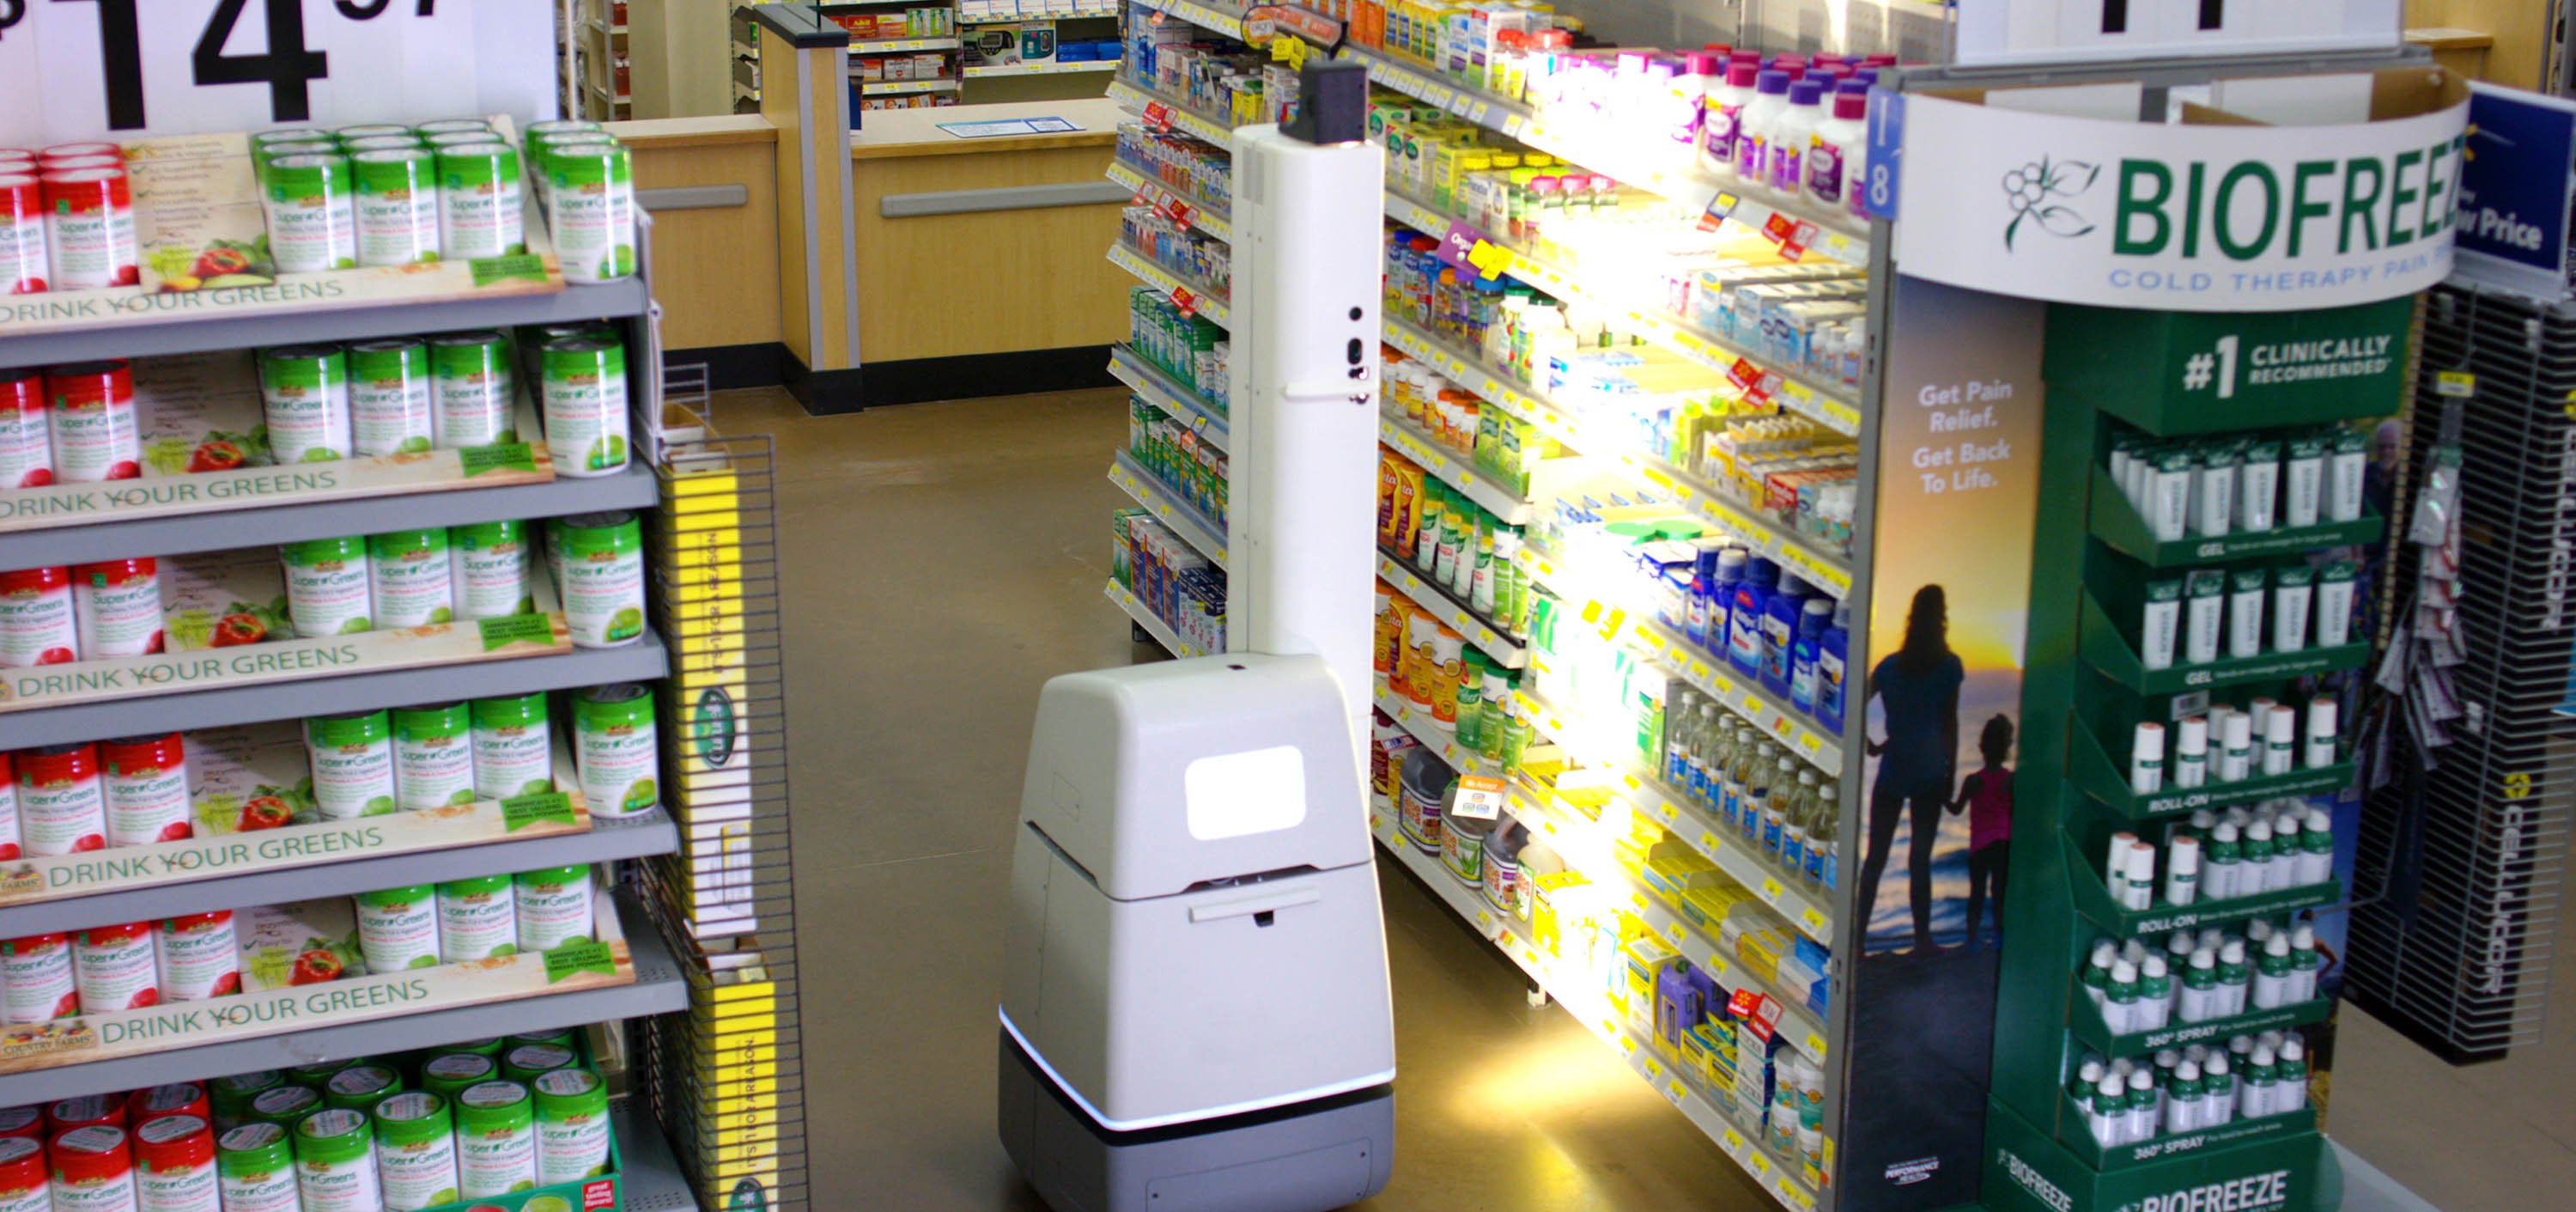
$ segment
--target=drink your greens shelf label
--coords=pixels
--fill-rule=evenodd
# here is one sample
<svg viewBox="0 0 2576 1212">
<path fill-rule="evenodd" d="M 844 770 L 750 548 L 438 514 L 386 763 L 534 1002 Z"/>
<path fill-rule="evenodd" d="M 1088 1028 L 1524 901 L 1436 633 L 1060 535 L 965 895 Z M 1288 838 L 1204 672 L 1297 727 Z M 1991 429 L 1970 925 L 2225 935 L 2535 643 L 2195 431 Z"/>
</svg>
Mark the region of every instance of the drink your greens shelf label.
<svg viewBox="0 0 2576 1212">
<path fill-rule="evenodd" d="M 543 836 L 583 831 L 588 825 L 563 794 L 541 794 L 500 802 L 486 802 L 341 821 L 330 821 L 57 856 L 27 858 L 0 865 L 0 905 L 22 904 L 258 872 L 287 870 L 397 854 L 425 852 L 525 836 Z"/>
<path fill-rule="evenodd" d="M 2204 312 L 2295 311 L 2393 298 L 2428 288 L 2449 274 L 2467 116 L 2466 85 L 2454 74 L 2415 70 L 2377 73 L 2368 108 L 2379 120 L 2316 124 L 2250 97 L 2237 112 L 2193 106 L 2179 123 L 2144 123 L 2006 107 L 2006 90 L 1909 94 L 1902 110 L 1902 164 L 1931 177 L 1903 190 L 1894 253 L 1905 274 L 2007 295 L 2096 305 Z"/>
</svg>

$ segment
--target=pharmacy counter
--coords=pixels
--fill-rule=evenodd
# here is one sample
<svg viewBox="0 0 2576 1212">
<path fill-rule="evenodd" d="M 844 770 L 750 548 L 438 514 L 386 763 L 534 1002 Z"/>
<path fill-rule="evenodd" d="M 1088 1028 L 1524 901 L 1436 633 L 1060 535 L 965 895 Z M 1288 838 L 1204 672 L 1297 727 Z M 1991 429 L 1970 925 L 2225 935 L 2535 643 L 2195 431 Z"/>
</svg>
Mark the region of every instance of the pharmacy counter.
<svg viewBox="0 0 2576 1212">
<path fill-rule="evenodd" d="M 850 135 L 860 406 L 1108 384 L 1105 346 L 1126 336 L 1126 292 L 1136 283 L 1103 257 L 1116 238 L 1128 191 L 1105 179 L 1121 111 L 1106 98 L 865 112 Z M 1012 129 L 1017 124 L 1054 127 L 1053 118 L 1078 129 L 1046 133 Z"/>
</svg>

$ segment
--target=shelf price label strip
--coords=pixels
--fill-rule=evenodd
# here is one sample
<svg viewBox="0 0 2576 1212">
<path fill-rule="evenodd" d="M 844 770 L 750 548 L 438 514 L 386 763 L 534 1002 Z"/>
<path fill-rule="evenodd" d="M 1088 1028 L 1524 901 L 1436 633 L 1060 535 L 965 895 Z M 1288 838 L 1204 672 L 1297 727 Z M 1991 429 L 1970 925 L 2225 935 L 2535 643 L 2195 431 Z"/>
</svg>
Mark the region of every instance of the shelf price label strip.
<svg viewBox="0 0 2576 1212">
<path fill-rule="evenodd" d="M 1244 37 L 1243 15 L 1240 11 L 1230 12 L 1185 0 L 1144 0 L 1145 6 L 1198 27 L 1224 34 L 1240 42 Z"/>
<path fill-rule="evenodd" d="M 1529 283 L 1557 298 L 1583 303 L 1625 317 L 1628 326 L 1662 348 L 1730 379 L 1762 402 L 1775 404 L 1845 435 L 1857 436 L 1861 414 L 1855 406 L 1786 372 L 1762 366 L 1755 355 L 1655 311 L 1634 307 L 1580 284 L 1575 275 L 1536 258 L 1524 251 L 1487 237 L 1479 242 L 1494 251 L 1496 271 Z M 1436 234 L 1456 223 L 1456 219 L 1390 190 L 1384 195 L 1387 215 L 1407 225 Z"/>
<path fill-rule="evenodd" d="M 1514 495 L 1500 484 L 1481 476 L 1473 470 L 1471 457 L 1440 446 L 1429 435 L 1393 411 L 1382 414 L 1381 441 L 1459 491 L 1507 524 L 1520 525 L 1530 522 L 1535 512 L 1529 499 Z"/>
<path fill-rule="evenodd" d="M 1378 575 L 1392 585 L 1409 600 L 1429 613 L 1507 668 L 1523 668 L 1527 658 L 1526 648 L 1469 612 L 1460 608 L 1444 594 L 1424 583 L 1410 566 L 1381 552 L 1378 557 Z"/>
<path fill-rule="evenodd" d="M 1109 469 L 1108 478 L 1149 511 L 1169 525 L 1193 547 L 1221 568 L 1227 563 L 1227 551 L 1224 533 L 1196 511 L 1172 495 L 1156 480 L 1127 461 L 1122 453 Z"/>
<path fill-rule="evenodd" d="M 1233 237 L 1229 219 L 1221 208 L 1212 208 L 1203 200 L 1146 177 L 1132 166 L 1113 160 L 1105 172 L 1108 179 L 1134 191 L 1136 203 L 1151 206 L 1175 222 L 1184 222 L 1214 237 L 1231 242 Z"/>
<path fill-rule="evenodd" d="M 1184 312 L 1197 314 L 1221 326 L 1229 325 L 1230 313 L 1224 301 L 1201 293 L 1199 288 L 1158 265 L 1122 243 L 1113 243 L 1106 254 L 1110 261 L 1150 285 L 1165 291 Z"/>
<path fill-rule="evenodd" d="M 1111 579 L 1105 586 L 1105 594 L 1150 634 L 1168 651 L 1179 657 L 1198 657 L 1212 654 L 1182 640 L 1171 627 L 1149 609 L 1125 586 Z"/>
<path fill-rule="evenodd" d="M 1228 451 L 1230 432 L 1225 418 L 1219 416 L 1194 392 L 1170 378 L 1140 354 L 1123 344 L 1112 347 L 1111 373 L 1138 395 L 1178 419 L 1186 420 L 1198 438 L 1220 451 Z"/>
<path fill-rule="evenodd" d="M 1385 814 L 1376 814 L 1372 834 L 1384 849 L 1434 890 L 1436 897 L 1482 936 L 1492 942 L 1539 988 L 1545 991 L 1600 1041 L 1620 1054 L 1633 1070 L 1761 1185 L 1797 1212 L 1811 1212 L 1816 1196 L 1793 1178 L 1791 1164 L 1774 1158 L 1754 1142 L 1758 1134 L 1677 1077 L 1669 1062 L 1610 1017 L 1609 1007 L 1579 981 L 1556 974 L 1548 958 L 1508 920 L 1493 911 L 1433 859 L 1414 849 Z"/>
</svg>

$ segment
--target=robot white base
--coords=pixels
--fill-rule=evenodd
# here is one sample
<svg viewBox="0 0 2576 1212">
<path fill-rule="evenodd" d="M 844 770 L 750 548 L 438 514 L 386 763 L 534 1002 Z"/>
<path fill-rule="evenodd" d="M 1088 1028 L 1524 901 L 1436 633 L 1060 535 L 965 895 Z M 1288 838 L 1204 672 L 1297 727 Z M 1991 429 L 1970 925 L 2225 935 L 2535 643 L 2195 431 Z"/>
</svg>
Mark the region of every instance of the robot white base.
<svg viewBox="0 0 2576 1212">
<path fill-rule="evenodd" d="M 1103 1128 L 1052 1082 L 1006 1030 L 999 1034 L 999 1104 L 1002 1142 L 1021 1174 L 1055 1212 L 1324 1212 L 1360 1201 L 1384 1189 L 1391 1172 L 1394 1125 L 1392 1087 L 1380 1086 L 1289 1106 L 1142 1131 L 1120 1132 Z"/>
</svg>

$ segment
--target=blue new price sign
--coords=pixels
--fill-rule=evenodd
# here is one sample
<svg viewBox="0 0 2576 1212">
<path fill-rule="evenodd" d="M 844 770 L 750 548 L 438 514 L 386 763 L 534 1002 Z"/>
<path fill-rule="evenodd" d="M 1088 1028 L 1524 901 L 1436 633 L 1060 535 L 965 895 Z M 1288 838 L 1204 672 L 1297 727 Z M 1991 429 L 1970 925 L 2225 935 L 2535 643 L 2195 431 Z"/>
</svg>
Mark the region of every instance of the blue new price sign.
<svg viewBox="0 0 2576 1212">
<path fill-rule="evenodd" d="M 2459 270 L 2471 276 L 2551 301 L 2569 298 L 2569 211 L 2576 184 L 2576 102 L 2482 83 L 2473 84 L 2469 115 L 2470 131 L 2461 179 L 2455 241 Z"/>
</svg>

